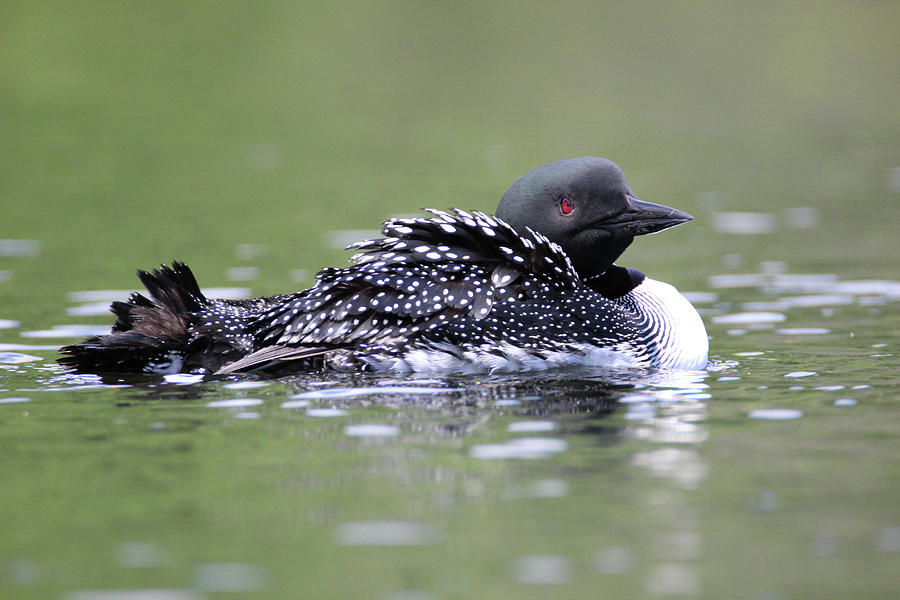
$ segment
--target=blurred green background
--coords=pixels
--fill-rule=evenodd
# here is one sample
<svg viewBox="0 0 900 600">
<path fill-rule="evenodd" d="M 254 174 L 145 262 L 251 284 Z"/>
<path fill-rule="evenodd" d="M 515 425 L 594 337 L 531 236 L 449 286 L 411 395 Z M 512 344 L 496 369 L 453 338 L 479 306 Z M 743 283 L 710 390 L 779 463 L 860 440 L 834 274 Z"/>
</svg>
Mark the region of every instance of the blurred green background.
<svg viewBox="0 0 900 600">
<path fill-rule="evenodd" d="M 203 286 L 226 286 L 231 266 L 258 266 L 252 292 L 265 295 L 307 285 L 318 267 L 344 264 L 346 254 L 331 243 L 334 230 L 375 230 L 384 218 L 429 206 L 492 209 L 509 183 L 535 165 L 584 154 L 606 156 L 622 165 L 638 197 L 693 212 L 695 223 L 637 241 L 621 261 L 686 290 L 709 290 L 708 276 L 730 271 L 758 272 L 763 261 L 777 261 L 793 273 L 833 273 L 842 280 L 897 277 L 900 170 L 900 2 L 859 0 L 780 2 L 198 2 L 0 2 L 0 239 L 39 239 L 42 251 L 34 258 L 0 257 L 0 318 L 20 320 L 21 327 L 0 330 L 0 342 L 22 343 L 21 331 L 77 320 L 108 324 L 111 318 L 66 315 L 68 291 L 138 286 L 132 271 L 175 259 L 188 261 Z M 9 372 L 3 389 L 38 389 L 28 411 L 6 412 L 7 558 L 43 556 L 55 579 L 30 595 L 132 580 L 107 564 L 112 543 L 168 534 L 178 571 L 152 583 L 174 585 L 194 561 L 256 558 L 273 572 L 272 598 L 298 589 L 343 590 L 391 589 L 398 572 L 416 587 L 418 572 L 385 554 L 340 553 L 332 545 L 332 519 L 368 517 L 387 504 L 402 512 L 405 493 L 430 508 L 436 488 L 482 485 L 490 498 L 529 473 L 573 479 L 575 491 L 565 504 L 530 503 L 515 510 L 500 501 L 464 498 L 446 521 L 452 542 L 430 553 L 404 549 L 417 569 L 442 560 L 454 565 L 435 587 L 495 597 L 546 597 L 547 589 L 504 588 L 507 554 L 545 546 L 593 552 L 600 541 L 650 546 L 657 523 L 644 515 L 661 486 L 635 476 L 630 457 L 639 441 L 607 445 L 599 435 L 570 436 L 575 457 L 522 469 L 492 463 L 473 465 L 463 450 L 469 438 L 425 439 L 378 450 L 346 445 L 339 425 L 316 425 L 279 411 L 274 391 L 257 426 L 215 415 L 191 394 L 231 394 L 212 385 L 163 402 L 146 388 L 52 394 L 45 365 Z M 740 367 L 741 382 L 711 383 L 711 440 L 700 449 L 712 476 L 693 504 L 702 508 L 708 597 L 774 598 L 827 596 L 884 597 L 894 586 L 895 557 L 867 542 L 879 528 L 896 525 L 896 358 L 871 358 L 873 344 L 894 345 L 897 315 L 887 303 L 883 315 L 856 304 L 827 323 L 834 336 L 725 335 L 726 325 L 711 326 L 713 356 L 728 358 L 750 349 L 774 353 Z M 833 385 L 874 384 L 853 417 L 837 416 L 826 391 L 795 399 L 783 372 L 812 369 Z M 739 236 L 716 230 L 714 212 L 769 212 L 777 231 Z M 811 415 L 794 429 L 771 429 L 745 418 L 749 406 L 799 405 Z M 775 521 L 750 510 L 749 498 L 771 488 L 786 500 Z M 810 541 L 820 528 L 838 533 L 837 559 L 811 557 Z M 495 417 L 474 434 L 476 441 L 506 434 L 504 417 Z M 815 208 L 816 226 L 791 227 L 790 209 Z M 791 324 L 821 327 L 824 314 L 814 306 Z M 434 486 L 426 477 L 446 462 L 455 480 Z M 251 260 L 236 254 L 236 245 L 265 244 L 266 253 Z M 610 584 L 613 597 L 633 597 L 634 580 Z M 762 297 L 723 290 L 723 304 Z M 594 598 L 595 579 L 581 578 L 577 592 Z M 399 488 L 393 478 L 401 467 L 416 475 Z M 176 432 L 150 440 L 155 423 Z M 407 411 L 384 411 L 384 419 L 407 419 Z M 297 268 L 310 273 L 298 283 L 290 274 Z M 440 416 L 412 416 L 429 426 Z M 321 484 L 291 487 L 308 476 Z"/>
<path fill-rule="evenodd" d="M 435 3 L 429 2 L 4 2 L 0 10 L 0 236 L 42 240 L 44 256 L 1 292 L 16 304 L 35 295 L 29 280 L 57 281 L 61 290 L 135 285 L 131 271 L 176 258 L 192 263 L 203 285 L 223 285 L 237 242 L 269 245 L 254 292 L 270 293 L 290 288 L 289 270 L 344 263 L 344 254 L 326 244 L 328 229 L 375 229 L 385 217 L 429 206 L 492 209 L 513 179 L 534 166 L 566 157 L 601 154 L 623 166 L 638 196 L 695 212 L 697 223 L 635 245 L 622 261 L 679 284 L 698 286 L 721 265 L 708 253 L 734 251 L 815 269 L 852 268 L 873 276 L 896 270 L 883 256 L 896 250 L 897 168 L 900 163 L 900 35 L 900 4 L 894 2 L 624 3 L 540 2 Z M 822 214 L 822 228 L 776 236 L 715 237 L 708 222 L 709 210 L 781 211 L 794 206 L 816 206 Z M 841 234 L 847 219 L 871 223 L 864 239 Z"/>
</svg>

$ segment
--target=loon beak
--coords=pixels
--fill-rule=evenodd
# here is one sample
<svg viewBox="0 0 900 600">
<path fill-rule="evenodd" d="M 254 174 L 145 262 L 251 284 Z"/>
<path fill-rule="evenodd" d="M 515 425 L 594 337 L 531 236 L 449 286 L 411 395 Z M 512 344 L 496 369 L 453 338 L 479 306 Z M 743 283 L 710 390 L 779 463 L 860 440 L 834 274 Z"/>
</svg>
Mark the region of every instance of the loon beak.
<svg viewBox="0 0 900 600">
<path fill-rule="evenodd" d="M 605 223 L 604 226 L 617 229 L 624 229 L 626 233 L 633 236 L 656 233 L 689 221 L 693 220 L 692 216 L 682 211 L 662 205 L 643 201 L 628 194 L 628 205 L 626 209 Z"/>
</svg>

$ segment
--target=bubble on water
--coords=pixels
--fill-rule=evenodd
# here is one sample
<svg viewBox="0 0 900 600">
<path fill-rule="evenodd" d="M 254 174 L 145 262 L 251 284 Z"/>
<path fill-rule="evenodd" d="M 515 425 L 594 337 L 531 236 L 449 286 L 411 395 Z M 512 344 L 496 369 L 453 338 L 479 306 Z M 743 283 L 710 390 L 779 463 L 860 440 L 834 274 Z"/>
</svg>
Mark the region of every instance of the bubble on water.
<svg viewBox="0 0 900 600">
<path fill-rule="evenodd" d="M 724 382 L 737 381 L 742 379 L 741 377 L 737 376 L 724 376 L 717 378 L 717 381 Z"/>
<path fill-rule="evenodd" d="M 553 421 L 539 420 L 534 420 L 532 421 L 521 421 L 510 423 L 507 427 L 507 431 L 513 433 L 528 433 L 553 431 L 556 426 Z"/>
<path fill-rule="evenodd" d="M 812 388 L 818 391 L 840 391 L 846 387 L 842 385 L 823 385 Z"/>
<path fill-rule="evenodd" d="M 816 376 L 819 374 L 817 372 L 807 371 L 796 371 L 794 372 L 790 372 L 782 376 L 788 378 L 802 378 Z"/>
<path fill-rule="evenodd" d="M 242 381 L 230 383 L 223 385 L 223 388 L 228 389 L 236 390 L 249 389 L 253 389 L 265 387 L 270 385 L 270 382 L 256 381 Z"/>
<path fill-rule="evenodd" d="M 552 438 L 517 438 L 501 444 L 479 444 L 471 447 L 469 453 L 470 457 L 481 459 L 544 459 L 568 449 L 568 444 L 563 440 Z"/>
<path fill-rule="evenodd" d="M 195 573 L 195 587 L 206 592 L 246 592 L 262 590 L 266 585 L 266 579 L 261 569 L 254 565 L 242 562 L 223 562 L 221 563 L 202 563 L 197 565 Z"/>
<path fill-rule="evenodd" d="M 720 324 L 749 324 L 772 323 L 785 321 L 787 317 L 784 314 L 775 312 L 742 312 L 730 314 L 714 316 L 712 319 L 713 323 Z"/>
<path fill-rule="evenodd" d="M 351 437 L 376 437 L 381 438 L 398 436 L 400 433 L 400 428 L 396 426 L 385 424 L 356 424 L 344 427 L 344 435 Z"/>
<path fill-rule="evenodd" d="M 235 398 L 233 399 L 228 399 L 212 401 L 206 404 L 207 407 L 216 408 L 237 408 L 255 406 L 263 404 L 263 399 L 247 398 Z"/>
<path fill-rule="evenodd" d="M 517 583 L 533 585 L 564 585 L 570 583 L 572 576 L 572 566 L 570 560 L 564 556 L 554 555 L 527 555 L 519 557 L 514 561 L 512 569 L 512 579 Z"/>
<path fill-rule="evenodd" d="M 347 416 L 349 413 L 344 410 L 336 408 L 309 408 L 305 413 L 307 417 L 323 418 L 327 418 Z"/>
<path fill-rule="evenodd" d="M 778 226 L 775 215 L 770 213 L 746 212 L 712 212 L 712 226 L 718 233 L 745 235 L 757 235 L 777 232 Z"/>
<path fill-rule="evenodd" d="M 338 527 L 335 535 L 337 544 L 347 546 L 418 546 L 435 544 L 439 538 L 438 530 L 433 524 L 413 521 L 353 521 L 341 523 Z"/>
<path fill-rule="evenodd" d="M 777 408 L 770 408 L 766 409 L 756 409 L 749 411 L 748 415 L 750 418 L 764 420 L 790 420 L 802 418 L 804 415 L 803 411 L 797 409 Z"/>
<path fill-rule="evenodd" d="M 854 406 L 858 403 L 855 399 L 849 398 L 839 398 L 834 401 L 834 405 L 840 407 L 847 407 Z"/>
<path fill-rule="evenodd" d="M 611 546 L 600 549 L 595 556 L 593 562 L 595 571 L 603 575 L 612 575 L 623 574 L 631 571 L 636 561 L 634 555 L 633 551 L 625 547 Z"/>
</svg>

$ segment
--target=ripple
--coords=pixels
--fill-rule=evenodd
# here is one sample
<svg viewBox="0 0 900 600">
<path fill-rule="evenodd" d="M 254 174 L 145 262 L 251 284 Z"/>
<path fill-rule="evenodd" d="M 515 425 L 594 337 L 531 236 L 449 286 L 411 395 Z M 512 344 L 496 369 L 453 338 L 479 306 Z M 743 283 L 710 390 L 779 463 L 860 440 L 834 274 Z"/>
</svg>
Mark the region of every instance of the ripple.
<svg viewBox="0 0 900 600">
<path fill-rule="evenodd" d="M 818 376 L 818 372 L 806 371 L 797 371 L 784 374 L 783 377 L 788 378 L 802 378 L 814 376 Z"/>
<path fill-rule="evenodd" d="M 418 546 L 435 544 L 439 538 L 437 529 L 433 524 L 409 521 L 355 521 L 342 523 L 338 526 L 335 537 L 339 545 L 350 546 Z"/>
<path fill-rule="evenodd" d="M 7 257 L 31 257 L 35 256 L 40 252 L 41 244 L 40 240 L 22 239 L 0 239 L 0 256 Z"/>
<path fill-rule="evenodd" d="M 0 405 L 7 404 L 14 404 L 25 403 L 30 402 L 30 398 L 26 397 L 9 397 L 7 398 L 0 398 Z"/>
<path fill-rule="evenodd" d="M 269 386 L 271 384 L 269 382 L 257 381 L 242 381 L 238 382 L 230 383 L 223 385 L 223 388 L 228 389 L 236 390 L 249 389 L 253 389 L 265 387 Z"/>
<path fill-rule="evenodd" d="M 826 328 L 781 328 L 775 330 L 775 334 L 788 335 L 819 335 L 831 333 L 831 330 Z"/>
<path fill-rule="evenodd" d="M 768 409 L 756 409 L 749 411 L 748 416 L 753 419 L 770 420 L 790 420 L 802 418 L 804 415 L 803 411 L 795 409 L 777 408 L 772 408 Z"/>
<path fill-rule="evenodd" d="M 349 413 L 345 410 L 334 408 L 309 408 L 305 413 L 307 417 L 327 418 L 347 416 Z"/>
<path fill-rule="evenodd" d="M 40 357 L 14 352 L 0 352 L 0 363 L 7 364 L 20 364 L 42 360 Z"/>
<path fill-rule="evenodd" d="M 463 391 L 459 388 L 443 388 L 418 386 L 377 386 L 375 387 L 341 388 L 329 388 L 299 393 L 290 396 L 295 399 L 326 399 L 349 398 L 361 396 L 380 394 L 389 395 L 402 395 L 406 394 L 413 395 L 450 393 Z"/>
<path fill-rule="evenodd" d="M 306 408 L 310 406 L 310 400 L 289 400 L 282 403 L 281 406 L 283 408 Z"/>
<path fill-rule="evenodd" d="M 521 421 L 510 423 L 507 428 L 507 431 L 513 433 L 528 433 L 553 431 L 556 426 L 553 421 L 539 420 L 535 420 L 533 421 Z"/>
<path fill-rule="evenodd" d="M 562 452 L 568 448 L 568 444 L 564 440 L 553 438 L 518 438 L 502 444 L 481 444 L 472 446 L 469 453 L 470 457 L 481 459 L 543 459 L 548 458 L 554 454 Z"/>
<path fill-rule="evenodd" d="M 722 324 L 745 324 L 772 323 L 785 321 L 787 317 L 784 314 L 775 312 L 742 312 L 730 314 L 714 316 L 712 319 L 713 323 Z"/>
<path fill-rule="evenodd" d="M 389 437 L 394 437 L 400 435 L 400 428 L 392 425 L 384 424 L 357 424 L 344 427 L 344 434 L 350 437 L 376 437 L 380 438 Z"/>
<path fill-rule="evenodd" d="M 191 590 L 187 590 L 152 588 L 123 590 L 80 590 L 69 592 L 62 596 L 63 600 L 202 600 L 205 596 Z"/>
<path fill-rule="evenodd" d="M 239 562 L 203 563 L 197 565 L 195 575 L 195 586 L 199 589 L 209 592 L 227 592 L 256 591 L 265 588 L 265 578 L 261 569 L 253 564 Z"/>
<path fill-rule="evenodd" d="M 176 373 L 163 376 L 165 382 L 178 384 L 193 384 L 202 381 L 204 377 L 202 374 Z"/>
<path fill-rule="evenodd" d="M 570 560 L 564 556 L 554 555 L 525 555 L 517 558 L 513 564 L 512 573 L 512 579 L 518 583 L 533 585 L 565 585 L 571 581 L 573 569 Z"/>
<path fill-rule="evenodd" d="M 718 233 L 745 235 L 755 235 L 773 233 L 779 228 L 774 214 L 753 212 L 713 212 L 712 217 L 712 226 Z"/>
<path fill-rule="evenodd" d="M 211 401 L 206 404 L 207 407 L 216 408 L 236 408 L 262 405 L 264 400 L 252 398 L 233 398 L 235 399 L 230 399 Z"/>
<path fill-rule="evenodd" d="M 47 330 L 26 331 L 20 333 L 20 337 L 33 338 L 77 338 L 109 334 L 110 330 L 109 326 L 71 324 L 69 325 L 56 325 Z"/>
<path fill-rule="evenodd" d="M 226 275 L 227 279 L 234 281 L 251 281 L 257 279 L 259 275 L 259 268 L 252 266 L 245 266 L 243 267 L 233 267 L 228 269 Z"/>
</svg>

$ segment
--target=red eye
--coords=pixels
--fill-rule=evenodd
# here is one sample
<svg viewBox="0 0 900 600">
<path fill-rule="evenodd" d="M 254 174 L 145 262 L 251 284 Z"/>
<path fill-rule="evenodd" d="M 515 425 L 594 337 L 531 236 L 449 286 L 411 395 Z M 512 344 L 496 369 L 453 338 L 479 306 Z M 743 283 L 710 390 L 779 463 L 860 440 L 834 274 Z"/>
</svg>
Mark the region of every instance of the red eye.
<svg viewBox="0 0 900 600">
<path fill-rule="evenodd" d="M 566 198 L 562 198 L 560 202 L 560 210 L 562 214 L 567 215 L 573 212 L 574 208 L 574 203 L 570 199 Z"/>
</svg>

